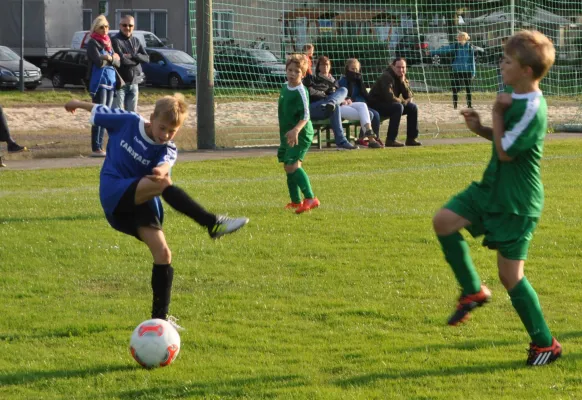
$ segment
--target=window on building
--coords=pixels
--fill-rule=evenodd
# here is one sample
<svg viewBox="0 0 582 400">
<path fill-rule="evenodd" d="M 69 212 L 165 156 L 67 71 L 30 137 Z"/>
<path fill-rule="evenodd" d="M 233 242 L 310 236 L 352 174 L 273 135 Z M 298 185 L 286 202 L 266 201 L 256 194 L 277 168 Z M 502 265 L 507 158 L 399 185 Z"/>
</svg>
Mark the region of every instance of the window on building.
<svg viewBox="0 0 582 400">
<path fill-rule="evenodd" d="M 83 30 L 91 30 L 92 20 L 93 22 L 92 14 L 92 10 L 90 9 L 83 9 Z"/>
<path fill-rule="evenodd" d="M 149 9 L 118 9 L 116 12 L 116 25 L 118 25 L 122 17 L 126 15 L 132 15 L 135 20 L 135 29 L 140 30 L 150 31 L 160 38 L 165 39 L 168 37 L 167 26 L 167 10 L 163 10 L 157 9 L 153 10 Z"/>
<path fill-rule="evenodd" d="M 234 13 L 231 9 L 226 11 L 213 11 L 213 32 L 214 38 L 222 39 L 226 39 L 233 38 L 234 22 Z"/>
</svg>

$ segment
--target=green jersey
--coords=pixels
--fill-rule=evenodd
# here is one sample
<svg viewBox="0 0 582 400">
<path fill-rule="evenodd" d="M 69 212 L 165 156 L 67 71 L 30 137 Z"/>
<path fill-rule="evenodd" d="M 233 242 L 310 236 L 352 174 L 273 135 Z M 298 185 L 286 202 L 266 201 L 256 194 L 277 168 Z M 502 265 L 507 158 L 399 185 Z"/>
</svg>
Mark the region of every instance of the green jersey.
<svg viewBox="0 0 582 400">
<path fill-rule="evenodd" d="M 486 207 L 486 212 L 497 213 L 506 213 L 532 217 L 540 217 L 543 206 L 544 192 L 541 177 L 540 166 L 543 150 L 543 142 L 547 129 L 547 104 L 541 91 L 524 94 L 512 93 L 512 105 L 504 112 L 504 119 L 505 131 L 501 143 L 503 150 L 514 160 L 507 162 L 500 162 L 493 142 L 492 156 L 488 166 L 484 173 L 481 184 L 489 187 L 489 200 Z"/>
<path fill-rule="evenodd" d="M 281 89 L 278 104 L 278 115 L 281 143 L 286 143 L 285 136 L 287 132 L 295 127 L 300 120 L 307 120 L 308 122 L 300 132 L 299 137 L 305 141 L 311 142 L 314 136 L 314 132 L 312 124 L 310 120 L 309 105 L 309 98 L 307 88 L 301 84 L 295 87 L 291 87 L 286 83 Z"/>
</svg>

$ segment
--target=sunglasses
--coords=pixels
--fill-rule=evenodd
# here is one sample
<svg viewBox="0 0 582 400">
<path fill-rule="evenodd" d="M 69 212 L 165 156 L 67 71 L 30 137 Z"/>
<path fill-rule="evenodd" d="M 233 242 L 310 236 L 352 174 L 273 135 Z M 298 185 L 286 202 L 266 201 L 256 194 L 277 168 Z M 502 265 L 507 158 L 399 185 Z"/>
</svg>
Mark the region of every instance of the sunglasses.
<svg viewBox="0 0 582 400">
<path fill-rule="evenodd" d="M 98 28 L 102 29 L 109 29 L 109 25 L 103 25 Z"/>
<path fill-rule="evenodd" d="M 130 27 L 128 28 L 132 28 L 135 26 L 132 24 L 121 24 L 122 27 L 126 28 Z"/>
</svg>

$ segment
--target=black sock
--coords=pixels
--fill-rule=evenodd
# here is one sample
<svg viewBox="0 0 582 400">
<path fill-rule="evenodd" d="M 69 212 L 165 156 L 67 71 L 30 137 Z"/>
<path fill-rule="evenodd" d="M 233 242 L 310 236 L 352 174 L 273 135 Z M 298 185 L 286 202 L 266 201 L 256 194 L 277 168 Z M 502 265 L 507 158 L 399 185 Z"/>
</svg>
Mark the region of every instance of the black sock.
<svg viewBox="0 0 582 400">
<path fill-rule="evenodd" d="M 173 274 L 174 270 L 170 264 L 153 264 L 151 283 L 153 294 L 152 314 L 152 318 L 166 319 L 168 314 L 171 295 L 171 291 L 173 279 Z"/>
<path fill-rule="evenodd" d="M 172 185 L 166 188 L 162 193 L 162 198 L 173 208 L 191 218 L 199 224 L 206 227 L 212 227 L 216 222 L 216 216 L 206 210 L 194 200 L 184 191 L 176 186 Z"/>
</svg>

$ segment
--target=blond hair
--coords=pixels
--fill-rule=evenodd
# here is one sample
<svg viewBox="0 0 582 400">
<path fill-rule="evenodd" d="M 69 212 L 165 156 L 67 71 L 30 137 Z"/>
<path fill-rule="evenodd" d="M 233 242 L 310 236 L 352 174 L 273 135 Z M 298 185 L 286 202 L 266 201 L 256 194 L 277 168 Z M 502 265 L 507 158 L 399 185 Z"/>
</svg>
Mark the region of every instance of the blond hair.
<svg viewBox="0 0 582 400">
<path fill-rule="evenodd" d="M 302 51 L 304 52 L 308 50 L 314 49 L 314 45 L 310 43 L 303 45 Z"/>
<path fill-rule="evenodd" d="M 470 40 L 470 37 L 468 33 L 466 32 L 460 32 L 457 34 L 457 38 L 462 38 L 465 42 Z"/>
<path fill-rule="evenodd" d="M 102 14 L 101 14 L 94 19 L 91 26 L 91 32 L 93 33 L 97 31 L 100 27 L 104 25 L 108 25 L 109 27 L 109 23 L 106 17 Z"/>
<path fill-rule="evenodd" d="M 303 76 L 307 73 L 308 65 L 307 57 L 305 55 L 301 54 L 292 54 L 287 58 L 286 63 L 286 69 L 288 68 L 290 64 L 295 64 L 301 71 Z"/>
<path fill-rule="evenodd" d="M 538 31 L 530 30 L 522 30 L 510 37 L 507 41 L 504 47 L 505 53 L 511 57 L 516 59 L 522 67 L 531 67 L 534 79 L 538 80 L 544 77 L 554 63 L 555 59 L 555 49 L 553 43 L 543 34 Z"/>
<path fill-rule="evenodd" d="M 161 98 L 156 101 L 153 113 L 153 118 L 161 118 L 166 122 L 173 125 L 181 126 L 186 118 L 188 113 L 188 105 L 183 94 L 179 93 L 175 93 L 173 96 L 168 95 Z"/>
<path fill-rule="evenodd" d="M 359 72 L 360 70 L 361 72 L 361 65 L 358 59 L 356 58 L 348 58 L 345 65 L 345 70 L 344 74 L 347 74 L 348 71 L 350 66 L 352 65 L 356 65 Z"/>
</svg>

